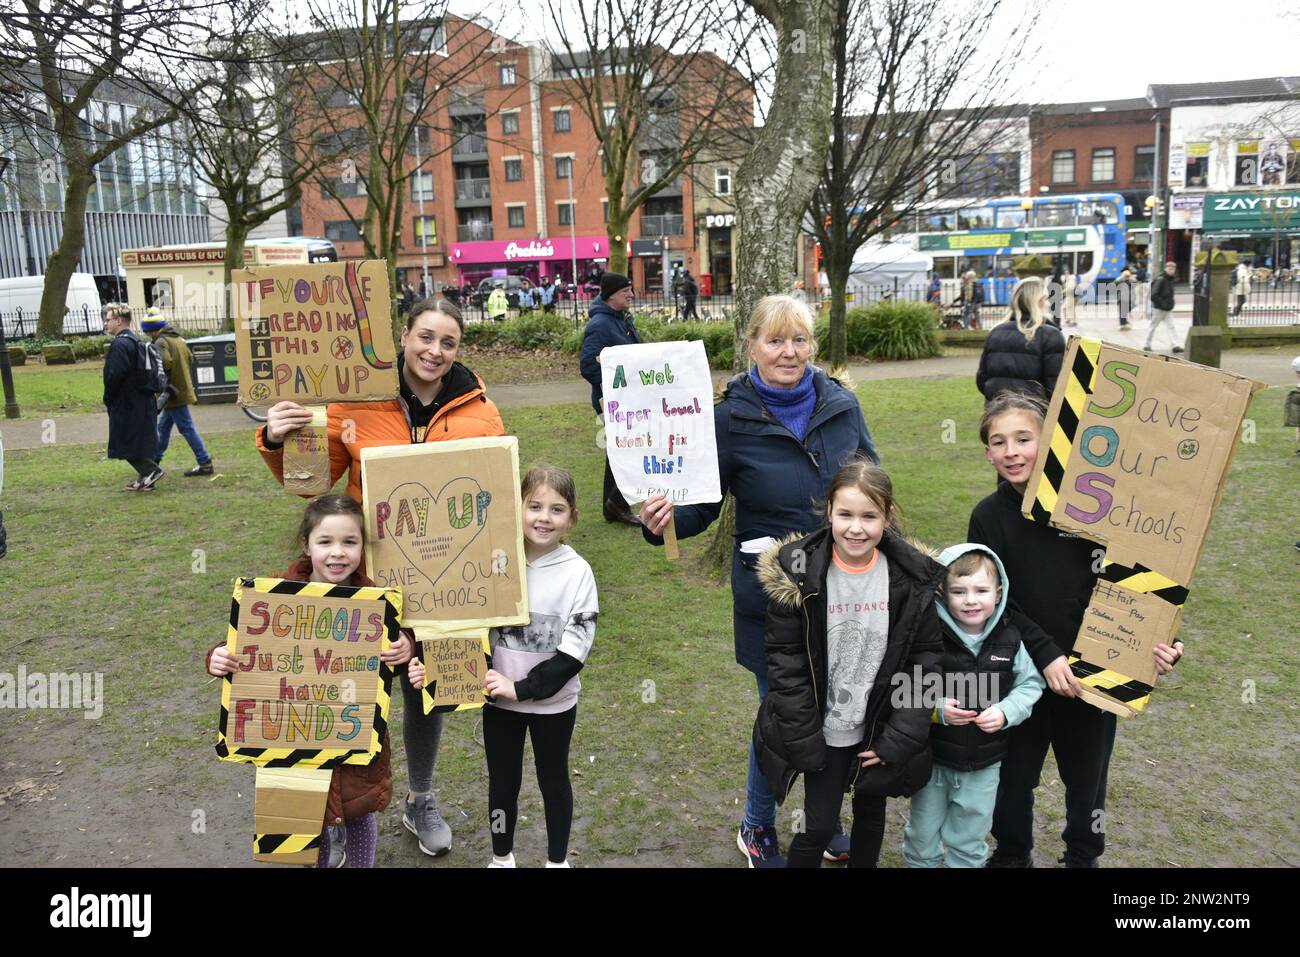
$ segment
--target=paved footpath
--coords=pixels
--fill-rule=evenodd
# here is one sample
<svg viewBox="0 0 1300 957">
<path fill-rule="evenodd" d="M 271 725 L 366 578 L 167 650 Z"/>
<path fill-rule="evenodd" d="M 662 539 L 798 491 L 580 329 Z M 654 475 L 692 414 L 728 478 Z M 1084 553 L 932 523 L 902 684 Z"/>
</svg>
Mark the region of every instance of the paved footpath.
<svg viewBox="0 0 1300 957">
<path fill-rule="evenodd" d="M 0 438 L 8 451 L 43 447 L 47 421 L 56 423 L 58 446 L 107 443 L 107 416 L 101 413 L 89 413 L 0 420 Z M 901 362 L 875 362 L 850 365 L 850 375 L 855 383 L 902 378 L 928 379 L 975 375 L 979 355 L 973 351 L 968 355 Z M 490 397 L 503 409 L 562 404 L 587 404 L 590 400 L 590 387 L 584 380 L 578 378 L 538 383 L 510 385 L 488 385 Z M 1296 379 L 1289 366 L 1292 357 L 1299 349 L 1289 348 L 1234 350 L 1223 353 L 1223 369 L 1258 379 L 1270 386 L 1292 385 Z M 255 424 L 235 404 L 196 405 L 191 408 L 197 427 L 202 435 L 255 428 Z M 1120 334 L 1113 319 L 1095 321 L 1081 314 L 1079 328 L 1069 332 L 1098 337 L 1114 343 L 1140 348 L 1145 341 L 1147 321 L 1135 321 L 1133 330 Z M 1180 339 L 1184 336 L 1191 317 L 1175 315 Z M 714 373 L 715 382 L 725 380 L 731 373 L 719 371 Z"/>
</svg>

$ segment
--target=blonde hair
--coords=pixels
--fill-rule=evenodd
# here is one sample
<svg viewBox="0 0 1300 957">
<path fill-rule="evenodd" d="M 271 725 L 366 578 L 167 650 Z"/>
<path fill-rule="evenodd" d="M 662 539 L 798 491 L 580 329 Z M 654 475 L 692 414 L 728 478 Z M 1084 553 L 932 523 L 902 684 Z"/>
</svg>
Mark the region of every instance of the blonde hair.
<svg viewBox="0 0 1300 957">
<path fill-rule="evenodd" d="M 747 350 L 752 351 L 754 345 L 760 341 L 760 335 L 766 332 L 781 336 L 798 333 L 807 335 L 810 346 L 808 361 L 812 362 L 816 356 L 816 341 L 812 314 L 805 303 L 791 295 L 777 294 L 763 297 L 754 307 L 747 325 L 745 336 Z"/>
<path fill-rule="evenodd" d="M 122 318 L 126 320 L 129 325 L 132 321 L 132 310 L 130 306 L 122 303 L 113 302 L 105 304 L 104 309 L 104 315 L 105 319 L 112 318 Z"/>
<path fill-rule="evenodd" d="M 1027 341 L 1032 341 L 1039 328 L 1044 324 L 1045 318 L 1042 307 L 1041 301 L 1045 293 L 1045 284 L 1041 277 L 1026 277 L 1018 282 L 1013 291 L 1011 299 L 1011 316 L 1020 331 Z"/>
</svg>

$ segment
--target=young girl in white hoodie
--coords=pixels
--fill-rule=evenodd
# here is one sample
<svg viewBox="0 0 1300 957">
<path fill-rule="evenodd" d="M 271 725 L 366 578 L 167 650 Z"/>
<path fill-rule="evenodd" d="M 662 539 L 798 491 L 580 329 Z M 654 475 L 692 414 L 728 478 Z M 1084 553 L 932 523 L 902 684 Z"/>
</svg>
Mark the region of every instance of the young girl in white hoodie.
<svg viewBox="0 0 1300 957">
<path fill-rule="evenodd" d="M 490 629 L 493 668 L 485 675 L 486 688 L 494 700 L 483 709 L 483 733 L 489 776 L 489 821 L 494 855 L 488 867 L 514 867 L 513 843 L 522 773 L 525 736 L 531 737 L 547 828 L 549 867 L 568 867 L 567 850 L 574 807 L 567 758 L 575 724 L 580 672 L 593 645 L 598 609 L 596 586 L 590 566 L 563 539 L 577 523 L 576 488 L 567 470 L 549 466 L 531 468 L 522 481 L 523 524 L 530 620 L 526 626 Z M 411 684 L 421 688 L 424 676 L 416 658 L 411 665 Z"/>
</svg>

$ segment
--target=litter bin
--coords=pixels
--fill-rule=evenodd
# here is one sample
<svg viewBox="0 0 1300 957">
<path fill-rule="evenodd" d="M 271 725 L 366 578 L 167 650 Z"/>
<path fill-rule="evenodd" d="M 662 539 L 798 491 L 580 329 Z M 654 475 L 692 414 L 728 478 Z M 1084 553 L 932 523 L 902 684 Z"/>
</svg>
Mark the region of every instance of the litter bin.
<svg viewBox="0 0 1300 957">
<path fill-rule="evenodd" d="M 202 404 L 236 401 L 238 391 L 238 373 L 234 332 L 187 340 L 193 359 L 191 373 L 197 401 Z"/>
</svg>

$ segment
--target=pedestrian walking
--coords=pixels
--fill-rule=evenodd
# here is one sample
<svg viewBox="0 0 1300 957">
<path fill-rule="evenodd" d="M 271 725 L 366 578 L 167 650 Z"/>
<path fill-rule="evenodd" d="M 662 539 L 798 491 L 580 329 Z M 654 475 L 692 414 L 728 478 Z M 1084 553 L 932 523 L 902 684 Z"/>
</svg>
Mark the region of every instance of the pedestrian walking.
<svg viewBox="0 0 1300 957">
<path fill-rule="evenodd" d="M 508 314 L 509 304 L 503 282 L 498 281 L 495 285 L 487 300 L 486 309 L 489 317 L 496 322 L 504 321 Z"/>
<path fill-rule="evenodd" d="M 1176 354 L 1184 351 L 1177 341 L 1172 326 L 1171 314 L 1175 306 L 1174 287 L 1175 265 L 1171 262 L 1166 262 L 1162 274 L 1156 278 L 1151 289 L 1152 319 L 1144 350 L 1151 351 L 1156 330 L 1165 324 L 1166 333 L 1171 343 L 1171 351 Z"/>
<path fill-rule="evenodd" d="M 187 343 L 156 309 L 151 308 L 142 322 L 142 330 L 151 337 L 161 356 L 164 370 L 168 378 L 170 398 L 157 418 L 157 459 L 159 467 L 167 449 L 173 427 L 185 438 L 196 458 L 196 466 L 183 474 L 187 477 L 214 475 L 213 463 L 193 420 L 190 409 L 197 401 L 190 371 L 193 359 Z"/>
<path fill-rule="evenodd" d="M 157 437 L 155 425 L 157 410 L 155 394 L 142 385 L 143 365 L 140 351 L 144 344 L 130 328 L 132 317 L 130 307 L 120 304 L 109 304 L 105 309 L 104 330 L 112 339 L 105 359 L 103 401 L 109 417 L 108 459 L 125 459 L 136 470 L 137 478 L 124 487 L 131 492 L 151 490 L 164 473 L 157 463 Z"/>
<path fill-rule="evenodd" d="M 1122 331 L 1130 328 L 1128 318 L 1132 308 L 1134 280 L 1132 272 L 1126 268 L 1121 273 L 1115 283 L 1116 298 L 1119 315 L 1119 326 Z"/>
<path fill-rule="evenodd" d="M 1233 313 L 1233 317 L 1240 316 L 1251 292 L 1251 270 L 1249 265 L 1243 262 L 1237 265 L 1234 274 L 1235 307 Z"/>
<path fill-rule="evenodd" d="M 696 312 L 696 301 L 699 290 L 698 284 L 689 271 L 685 271 L 682 278 L 682 293 L 684 304 L 681 320 L 686 321 L 699 318 Z"/>
</svg>

